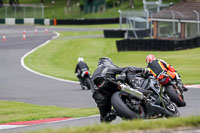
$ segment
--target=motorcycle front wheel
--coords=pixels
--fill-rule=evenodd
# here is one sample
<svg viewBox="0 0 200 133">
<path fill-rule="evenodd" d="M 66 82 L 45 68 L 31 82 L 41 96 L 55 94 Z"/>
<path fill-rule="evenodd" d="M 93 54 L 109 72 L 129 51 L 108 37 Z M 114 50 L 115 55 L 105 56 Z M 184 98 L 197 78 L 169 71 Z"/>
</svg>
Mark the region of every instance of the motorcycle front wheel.
<svg viewBox="0 0 200 133">
<path fill-rule="evenodd" d="M 180 115 L 180 113 L 177 107 L 174 103 L 169 104 L 171 105 L 166 106 L 167 112 L 167 117 L 179 117 Z"/>
<path fill-rule="evenodd" d="M 145 115 L 143 107 L 140 105 L 138 106 L 139 111 L 137 110 L 138 111 L 134 111 L 133 107 L 131 110 L 130 104 L 127 103 L 130 103 L 132 99 L 131 99 L 127 96 L 120 92 L 116 92 L 112 95 L 111 99 L 111 103 L 118 116 L 125 119 L 133 119 L 144 118 Z"/>
<path fill-rule="evenodd" d="M 182 96 L 179 95 L 176 91 L 172 85 L 169 85 L 165 87 L 165 90 L 167 94 L 171 101 L 175 103 L 178 107 L 182 107 L 187 105 L 186 104 Z"/>
</svg>

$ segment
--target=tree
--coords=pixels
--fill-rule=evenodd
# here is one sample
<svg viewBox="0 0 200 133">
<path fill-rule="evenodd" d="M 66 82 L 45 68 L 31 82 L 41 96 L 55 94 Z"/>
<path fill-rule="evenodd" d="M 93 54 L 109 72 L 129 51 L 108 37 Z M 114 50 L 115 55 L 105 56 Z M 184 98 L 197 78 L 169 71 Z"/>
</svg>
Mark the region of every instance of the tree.
<svg viewBox="0 0 200 133">
<path fill-rule="evenodd" d="M 66 5 L 67 11 L 71 11 L 71 0 L 67 0 L 66 3 Z"/>
<path fill-rule="evenodd" d="M 131 8 L 134 8 L 134 0 L 129 0 L 129 4 Z"/>
<path fill-rule="evenodd" d="M 66 5 L 67 8 L 71 6 L 71 0 L 67 0 Z"/>
<path fill-rule="evenodd" d="M 0 0 L 0 8 L 3 7 L 3 0 Z"/>
</svg>

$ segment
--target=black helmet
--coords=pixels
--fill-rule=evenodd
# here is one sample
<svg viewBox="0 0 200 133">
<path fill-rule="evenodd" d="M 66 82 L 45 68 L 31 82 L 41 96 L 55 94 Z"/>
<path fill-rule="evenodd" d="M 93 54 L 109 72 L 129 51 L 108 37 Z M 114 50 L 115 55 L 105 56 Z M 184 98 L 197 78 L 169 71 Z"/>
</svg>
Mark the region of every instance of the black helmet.
<svg viewBox="0 0 200 133">
<path fill-rule="evenodd" d="M 113 63 L 111 59 L 107 57 L 103 57 L 101 58 L 100 58 L 98 62 L 98 66 L 103 65 L 113 65 Z"/>
</svg>

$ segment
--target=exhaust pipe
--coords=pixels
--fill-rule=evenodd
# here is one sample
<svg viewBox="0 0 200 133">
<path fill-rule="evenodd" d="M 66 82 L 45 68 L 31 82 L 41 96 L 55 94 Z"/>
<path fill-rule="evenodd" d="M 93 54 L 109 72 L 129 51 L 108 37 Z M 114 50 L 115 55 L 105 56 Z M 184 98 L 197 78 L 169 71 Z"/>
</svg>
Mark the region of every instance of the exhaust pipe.
<svg viewBox="0 0 200 133">
<path fill-rule="evenodd" d="M 143 93 L 141 93 L 141 92 L 137 90 L 132 88 L 129 86 L 122 84 L 120 84 L 121 90 L 127 93 L 132 95 L 137 98 L 141 100 L 145 98 L 144 97 Z"/>
</svg>

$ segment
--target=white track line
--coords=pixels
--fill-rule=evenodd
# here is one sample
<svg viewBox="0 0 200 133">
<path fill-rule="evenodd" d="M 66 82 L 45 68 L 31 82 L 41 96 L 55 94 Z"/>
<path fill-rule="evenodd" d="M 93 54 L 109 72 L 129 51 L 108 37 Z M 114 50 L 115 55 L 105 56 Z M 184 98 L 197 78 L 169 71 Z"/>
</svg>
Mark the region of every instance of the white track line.
<svg viewBox="0 0 200 133">
<path fill-rule="evenodd" d="M 99 117 L 99 115 L 91 115 L 93 116 L 81 117 L 77 118 L 73 118 L 65 120 L 62 120 L 50 122 L 39 123 L 36 125 L 40 124 L 50 124 L 62 122 L 70 121 L 82 119 L 89 118 Z M 0 125 L 0 130 L 8 129 L 22 127 L 29 126 L 33 126 L 31 125 Z M 35 125 L 37 124 L 33 124 Z"/>
<path fill-rule="evenodd" d="M 52 76 L 46 75 L 33 70 L 26 66 L 24 62 L 25 57 L 34 52 L 41 47 L 42 47 L 51 42 L 51 40 L 52 40 L 60 36 L 61 35 L 57 32 L 53 32 L 57 35 L 51 38 L 53 39 L 48 40 L 42 44 L 35 48 L 30 51 L 24 55 L 21 59 L 21 63 L 22 67 L 29 71 L 30 72 L 32 72 L 33 73 L 44 77 L 53 79 L 65 82 L 73 83 L 78 84 L 79 82 L 68 80 L 63 79 L 54 77 Z"/>
<path fill-rule="evenodd" d="M 26 125 L 0 125 L 0 130 L 8 129 L 15 128 L 28 126 Z"/>
</svg>

